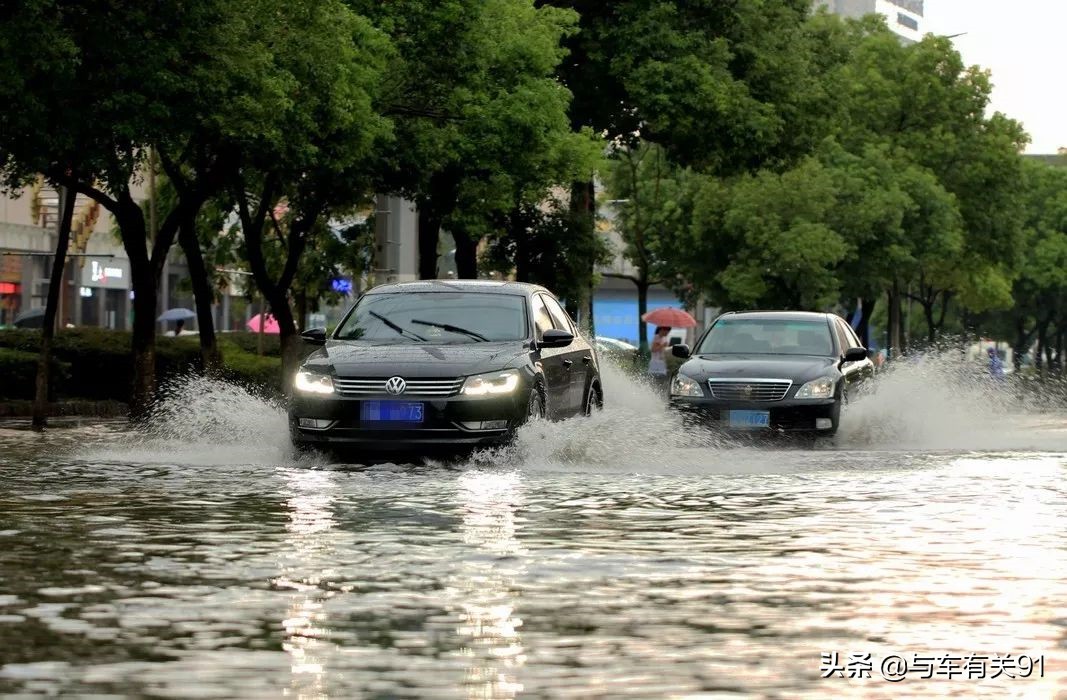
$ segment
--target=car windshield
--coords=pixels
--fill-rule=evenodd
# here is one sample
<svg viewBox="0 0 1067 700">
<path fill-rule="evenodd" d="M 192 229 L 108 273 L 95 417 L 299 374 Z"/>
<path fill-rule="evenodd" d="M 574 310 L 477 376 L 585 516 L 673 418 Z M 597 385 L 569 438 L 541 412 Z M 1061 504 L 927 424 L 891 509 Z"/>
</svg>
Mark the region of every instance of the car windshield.
<svg viewBox="0 0 1067 700">
<path fill-rule="evenodd" d="M 406 293 L 372 294 L 364 296 L 342 323 L 334 337 L 338 339 L 386 343 L 416 343 L 449 344 L 523 340 L 528 336 L 525 297 L 519 295 L 451 292 L 410 292 Z"/>
<path fill-rule="evenodd" d="M 833 346 L 828 324 L 821 320 L 808 321 L 763 319 L 728 318 L 717 321 L 701 344 L 697 354 L 768 354 L 829 356 L 833 354 Z"/>
</svg>

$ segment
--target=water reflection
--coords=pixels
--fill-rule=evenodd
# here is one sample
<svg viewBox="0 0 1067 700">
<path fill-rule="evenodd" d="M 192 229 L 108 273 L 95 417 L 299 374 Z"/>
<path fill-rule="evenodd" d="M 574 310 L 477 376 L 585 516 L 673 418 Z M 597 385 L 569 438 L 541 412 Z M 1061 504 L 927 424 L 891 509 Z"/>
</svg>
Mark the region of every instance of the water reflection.
<svg viewBox="0 0 1067 700">
<path fill-rule="evenodd" d="M 460 529 L 463 541 L 469 547 L 459 570 L 449 583 L 448 594 L 458 600 L 461 606 L 462 622 L 455 630 L 463 645 L 462 653 L 470 659 L 464 682 L 469 698 L 514 698 L 524 689 L 516 674 L 526 660 L 520 633 L 522 621 L 517 614 L 516 580 L 523 574 L 522 558 L 526 553 L 517 536 L 517 512 L 522 506 L 522 481 L 519 474 L 472 471 L 463 474 L 458 481 L 457 501 L 462 518 Z"/>
<path fill-rule="evenodd" d="M 290 655 L 290 692 L 286 696 L 304 700 L 325 700 L 328 696 L 328 661 L 331 651 L 330 628 L 323 602 L 326 596 L 323 585 L 337 574 L 332 563 L 337 558 L 332 536 L 337 526 L 333 510 L 338 490 L 335 473 L 326 471 L 289 470 L 284 478 L 288 493 L 286 501 L 289 517 L 281 550 L 280 576 L 272 582 L 276 586 L 295 590 L 282 625 L 283 630 L 282 649 Z"/>
</svg>

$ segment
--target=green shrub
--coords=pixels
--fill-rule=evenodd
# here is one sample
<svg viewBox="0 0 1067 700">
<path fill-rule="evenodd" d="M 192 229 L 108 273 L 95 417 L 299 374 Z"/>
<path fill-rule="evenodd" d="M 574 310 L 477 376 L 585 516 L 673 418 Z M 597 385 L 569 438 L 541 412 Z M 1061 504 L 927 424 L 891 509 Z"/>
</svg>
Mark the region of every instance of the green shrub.
<svg viewBox="0 0 1067 700">
<path fill-rule="evenodd" d="M 0 347 L 0 399 L 34 399 L 35 389 L 38 354 Z M 51 368 L 53 391 L 67 382 L 70 374 L 70 365 L 53 357 Z"/>
<path fill-rule="evenodd" d="M 259 334 L 251 331 L 222 332 L 217 335 L 219 342 L 237 346 L 244 352 L 258 355 Z M 278 334 L 263 334 L 263 354 L 267 356 L 280 357 L 280 339 Z"/>
<path fill-rule="evenodd" d="M 219 346 L 222 353 L 225 377 L 230 380 L 235 381 L 267 393 L 276 395 L 281 393 L 281 362 L 280 357 L 262 356 L 245 351 L 237 345 L 229 342 L 222 342 Z"/>
</svg>

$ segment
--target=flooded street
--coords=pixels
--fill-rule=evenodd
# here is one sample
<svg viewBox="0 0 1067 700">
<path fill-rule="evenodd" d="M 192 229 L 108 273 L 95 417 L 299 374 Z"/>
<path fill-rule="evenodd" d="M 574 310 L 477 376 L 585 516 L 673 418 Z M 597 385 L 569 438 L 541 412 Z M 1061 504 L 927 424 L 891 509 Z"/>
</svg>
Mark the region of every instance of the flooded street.
<svg viewBox="0 0 1067 700">
<path fill-rule="evenodd" d="M 659 409 L 654 396 L 613 372 L 607 385 L 608 410 L 590 420 L 530 427 L 514 448 L 456 463 L 360 466 L 290 455 L 282 411 L 226 385 L 192 386 L 185 398 L 167 403 L 151 436 L 132 435 L 120 424 L 71 425 L 39 436 L 13 427 L 0 430 L 0 695 L 300 698 L 355 697 L 889 697 L 937 695 L 1048 698 L 1067 693 L 1067 416 L 997 404 L 981 389 L 937 384 L 917 369 L 886 378 L 880 391 L 850 407 L 841 435 L 814 450 L 732 444 L 696 438 Z M 1041 669 L 978 679 L 912 676 L 896 683 L 883 680 L 877 662 L 888 655 L 1010 655 L 1043 659 Z M 871 653 L 873 678 L 825 677 L 823 654 Z"/>
</svg>

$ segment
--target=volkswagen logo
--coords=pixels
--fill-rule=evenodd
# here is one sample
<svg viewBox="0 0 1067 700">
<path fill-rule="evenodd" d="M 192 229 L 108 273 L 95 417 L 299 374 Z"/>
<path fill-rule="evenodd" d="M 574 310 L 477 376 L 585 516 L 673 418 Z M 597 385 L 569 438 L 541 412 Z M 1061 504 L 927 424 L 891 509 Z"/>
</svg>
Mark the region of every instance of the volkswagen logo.
<svg viewBox="0 0 1067 700">
<path fill-rule="evenodd" d="M 742 388 L 742 392 L 745 398 L 750 398 L 753 393 L 753 389 L 752 385 L 744 385 Z"/>
<path fill-rule="evenodd" d="M 385 384 L 385 388 L 388 393 L 394 395 L 399 395 L 404 393 L 406 389 L 406 382 L 402 377 L 396 376 L 387 380 Z"/>
</svg>

